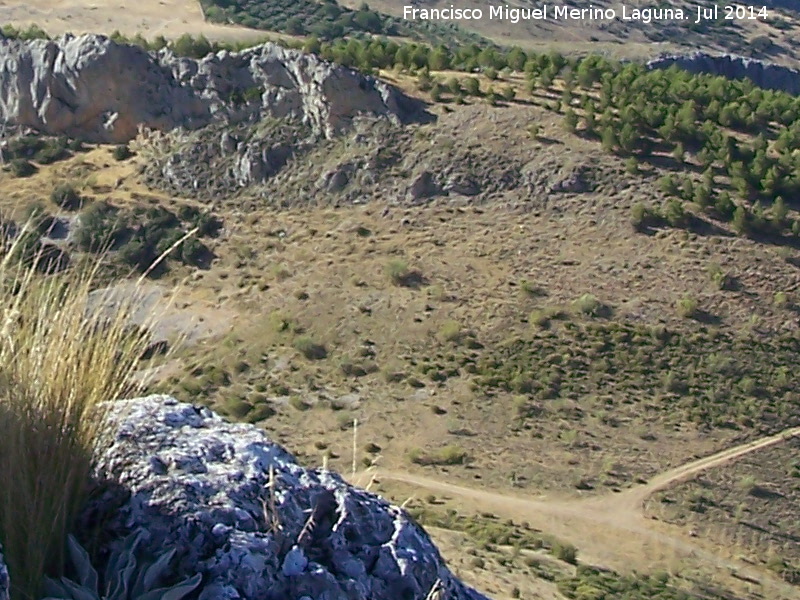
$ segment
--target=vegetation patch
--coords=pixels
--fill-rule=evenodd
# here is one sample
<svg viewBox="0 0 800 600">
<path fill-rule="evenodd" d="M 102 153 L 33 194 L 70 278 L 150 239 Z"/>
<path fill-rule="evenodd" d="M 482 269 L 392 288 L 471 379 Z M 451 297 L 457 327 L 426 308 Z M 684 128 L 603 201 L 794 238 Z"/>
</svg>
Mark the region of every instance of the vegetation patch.
<svg viewBox="0 0 800 600">
<path fill-rule="evenodd" d="M 714 330 L 703 330 L 691 333 L 620 323 L 581 323 L 565 322 L 557 330 L 532 329 L 530 339 L 515 339 L 476 354 L 474 388 L 482 393 L 511 392 L 524 395 L 534 402 L 564 398 L 577 400 L 591 394 L 608 398 L 608 403 L 659 400 L 656 406 L 665 418 L 715 427 L 754 427 L 761 431 L 771 431 L 800 421 L 796 392 L 791 383 L 792 366 L 799 342 L 795 337 L 777 335 L 767 340 L 732 335 Z"/>
</svg>

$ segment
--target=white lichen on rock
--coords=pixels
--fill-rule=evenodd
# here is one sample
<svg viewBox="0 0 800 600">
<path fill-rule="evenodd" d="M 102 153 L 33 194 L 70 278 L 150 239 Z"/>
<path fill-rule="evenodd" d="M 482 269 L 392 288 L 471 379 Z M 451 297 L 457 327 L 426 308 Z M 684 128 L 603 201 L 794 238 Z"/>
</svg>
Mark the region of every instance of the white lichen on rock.
<svg viewBox="0 0 800 600">
<path fill-rule="evenodd" d="M 85 521 L 106 523 L 104 535 L 118 538 L 132 529 L 144 528 L 149 534 L 143 545 L 152 550 L 168 547 L 178 548 L 178 577 L 199 572 L 205 576 L 202 600 L 214 598 L 279 599 L 307 597 L 332 600 L 393 600 L 399 598 L 423 600 L 439 580 L 444 598 L 455 600 L 486 600 L 452 576 L 428 535 L 398 507 L 369 492 L 351 486 L 333 472 L 302 468 L 285 449 L 270 441 L 264 432 L 251 425 L 228 423 L 208 409 L 185 404 L 163 395 L 121 402 L 116 413 L 114 441 L 99 458 L 97 474 L 108 481 L 107 492 L 86 509 Z"/>
</svg>

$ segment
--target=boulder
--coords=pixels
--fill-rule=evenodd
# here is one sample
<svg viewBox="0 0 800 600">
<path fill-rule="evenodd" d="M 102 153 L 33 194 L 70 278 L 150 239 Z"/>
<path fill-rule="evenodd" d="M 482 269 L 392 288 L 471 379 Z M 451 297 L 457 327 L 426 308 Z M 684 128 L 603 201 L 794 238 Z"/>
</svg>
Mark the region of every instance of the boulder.
<svg viewBox="0 0 800 600">
<path fill-rule="evenodd" d="M 584 193 L 591 190 L 591 185 L 587 179 L 589 168 L 585 166 L 581 166 L 571 170 L 564 178 L 558 181 L 551 187 L 550 191 L 556 193 Z"/>
<path fill-rule="evenodd" d="M 341 191 L 349 184 L 354 171 L 354 165 L 349 163 L 345 163 L 323 174 L 318 180 L 317 185 L 318 189 L 334 193 Z"/>
<path fill-rule="evenodd" d="M 473 196 L 480 193 L 480 187 L 471 176 L 465 175 L 459 173 L 452 176 L 448 179 L 444 187 L 444 192 L 458 194 L 466 196 Z"/>
<path fill-rule="evenodd" d="M 67 35 L 54 40 L 0 40 L 0 119 L 55 135 L 64 134 L 91 142 L 124 143 L 137 136 L 139 126 L 164 131 L 176 128 L 196 129 L 214 122 L 230 123 L 253 122 L 266 117 L 298 120 L 318 135 L 329 137 L 348 128 L 359 115 L 379 116 L 403 123 L 419 106 L 396 89 L 376 79 L 301 52 L 268 43 L 236 53 L 223 51 L 198 60 L 177 57 L 167 48 L 154 55 L 135 45 L 117 43 L 102 35 Z"/>
<path fill-rule="evenodd" d="M 269 440 L 266 434 L 252 425 L 228 423 L 208 409 L 179 402 L 165 395 L 118 402 L 113 417 L 113 441 L 98 459 L 97 476 L 107 480 L 104 493 L 89 504 L 82 518 L 85 523 L 106 523 L 102 539 L 118 539 L 133 528 L 147 531 L 146 550 L 177 548 L 177 577 L 201 572 L 205 578 L 200 599 L 260 599 L 393 600 L 400 598 L 424 600 L 435 586 L 442 600 L 487 600 L 484 596 L 465 586 L 449 571 L 430 538 L 402 509 L 373 494 L 350 485 L 334 472 L 300 467 L 286 450 Z"/>
<path fill-rule="evenodd" d="M 441 189 L 437 183 L 432 173 L 428 171 L 424 171 L 416 177 L 407 190 L 407 195 L 410 200 L 415 201 L 431 198 L 442 192 Z"/>
</svg>

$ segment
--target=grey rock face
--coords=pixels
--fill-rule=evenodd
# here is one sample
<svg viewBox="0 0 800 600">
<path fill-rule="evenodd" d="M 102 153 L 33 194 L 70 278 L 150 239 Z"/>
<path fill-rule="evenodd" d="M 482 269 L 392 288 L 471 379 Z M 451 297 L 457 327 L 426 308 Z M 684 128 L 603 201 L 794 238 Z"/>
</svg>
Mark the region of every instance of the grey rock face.
<svg viewBox="0 0 800 600">
<path fill-rule="evenodd" d="M 323 189 L 333 193 L 343 190 L 349 183 L 354 170 L 354 165 L 350 164 L 345 164 L 323 174 L 317 182 L 318 189 Z"/>
<path fill-rule="evenodd" d="M 94 142 L 120 143 L 135 138 L 139 126 L 166 131 L 180 126 L 193 130 L 213 122 L 239 122 L 266 117 L 295 119 L 310 127 L 315 134 L 329 137 L 349 127 L 353 118 L 363 114 L 382 116 L 401 123 L 415 109 L 411 101 L 394 88 L 344 67 L 332 65 L 314 56 L 269 43 L 237 53 L 221 52 L 198 60 L 177 57 L 165 49 L 155 56 L 136 46 L 115 43 L 104 36 L 88 35 L 77 37 L 68 35 L 52 41 L 40 40 L 28 41 L 0 40 L 0 119 L 52 134 L 64 134 Z"/>
<path fill-rule="evenodd" d="M 438 580 L 445 598 L 455 600 L 487 600 L 464 585 L 449 572 L 427 534 L 411 522 L 401 509 L 376 496 L 348 485 L 336 473 L 306 469 L 296 464 L 292 457 L 253 426 L 227 423 L 207 409 L 181 403 L 166 396 L 154 396 L 119 403 L 114 442 L 99 459 L 98 473 L 113 482 L 108 492 L 87 509 L 84 519 L 108 518 L 106 533 L 113 536 L 142 526 L 149 534 L 144 546 L 151 551 L 169 547 L 178 548 L 178 576 L 200 572 L 205 576 L 201 599 L 286 599 L 367 600 L 424 599 Z"/>
<path fill-rule="evenodd" d="M 466 196 L 474 196 L 481 192 L 479 185 L 470 177 L 459 173 L 450 177 L 444 187 L 444 192 L 460 194 Z"/>
<path fill-rule="evenodd" d="M 3 560 L 2 550 L 2 546 L 0 546 L 0 600 L 9 600 L 10 594 L 10 583 L 8 571 L 6 566 Z"/>
<path fill-rule="evenodd" d="M 572 193 L 583 193 L 591 190 L 591 185 L 587 180 L 589 167 L 581 166 L 574 169 L 563 179 L 555 183 L 551 188 L 551 192 Z"/>
<path fill-rule="evenodd" d="M 800 95 L 800 71 L 778 65 L 734 55 L 711 55 L 701 52 L 697 52 L 686 55 L 669 55 L 648 62 L 647 66 L 651 69 L 666 69 L 674 65 L 693 73 L 700 73 L 718 75 L 733 79 L 750 79 L 756 86 L 766 89 L 783 91 L 793 95 Z"/>
<path fill-rule="evenodd" d="M 437 183 L 432 173 L 428 171 L 423 171 L 411 184 L 408 189 L 407 194 L 408 198 L 414 201 L 430 198 L 440 193 L 441 191 L 440 187 Z"/>
</svg>

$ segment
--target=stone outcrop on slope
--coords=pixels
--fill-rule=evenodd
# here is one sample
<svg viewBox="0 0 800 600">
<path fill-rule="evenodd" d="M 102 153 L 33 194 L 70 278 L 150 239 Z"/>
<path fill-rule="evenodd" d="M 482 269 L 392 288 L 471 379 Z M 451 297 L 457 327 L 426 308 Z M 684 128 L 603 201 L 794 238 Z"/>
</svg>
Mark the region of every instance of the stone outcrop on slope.
<svg viewBox="0 0 800 600">
<path fill-rule="evenodd" d="M 177 57 L 167 49 L 153 55 L 136 46 L 117 43 L 98 35 L 66 36 L 53 40 L 0 40 L 0 119 L 51 134 L 64 134 L 93 142 L 120 143 L 136 137 L 139 126 L 165 131 L 179 127 L 195 129 L 213 122 L 254 121 L 264 117 L 293 118 L 309 126 L 316 134 L 328 137 L 348 127 L 353 118 L 364 113 L 403 122 L 417 107 L 394 87 L 345 67 L 334 65 L 311 55 L 269 43 L 236 53 L 222 51 L 199 60 Z"/>
<path fill-rule="evenodd" d="M 115 537 L 140 527 L 148 532 L 145 546 L 151 551 L 175 547 L 179 557 L 177 577 L 202 572 L 205 578 L 200 599 L 361 600 L 425 599 L 438 581 L 440 600 L 487 600 L 461 583 L 449 572 L 428 535 L 409 520 L 403 510 L 368 492 L 350 486 L 333 472 L 304 469 L 284 450 L 254 426 L 228 423 L 205 408 L 195 407 L 161 395 L 119 403 L 113 443 L 100 457 L 98 471 L 113 484 L 85 513 L 86 521 L 106 523 L 104 534 Z M 270 471 L 274 472 L 274 488 L 270 480 Z"/>
<path fill-rule="evenodd" d="M 666 69 L 674 65 L 692 73 L 701 73 L 722 76 L 733 79 L 749 79 L 757 86 L 766 89 L 783 91 L 793 95 L 800 95 L 800 71 L 786 67 L 740 56 L 726 55 L 712 55 L 702 52 L 696 52 L 691 54 L 681 55 L 668 55 L 649 61 L 647 65 L 649 69 Z"/>
</svg>

